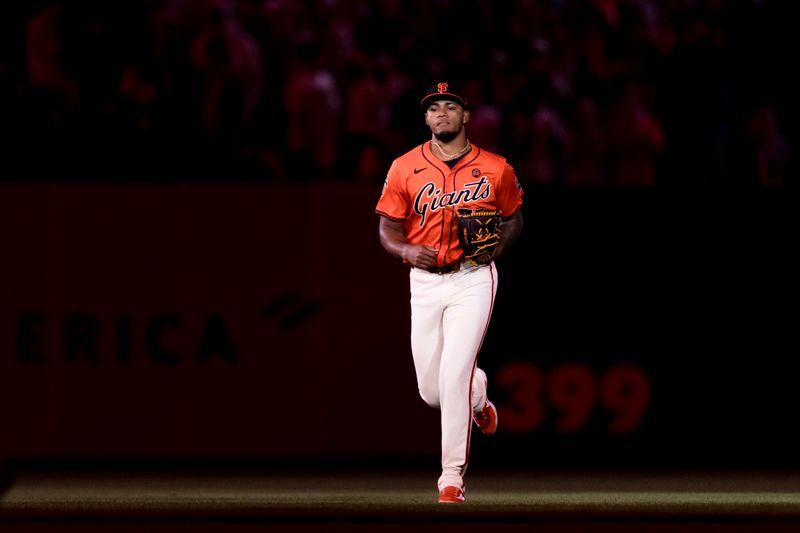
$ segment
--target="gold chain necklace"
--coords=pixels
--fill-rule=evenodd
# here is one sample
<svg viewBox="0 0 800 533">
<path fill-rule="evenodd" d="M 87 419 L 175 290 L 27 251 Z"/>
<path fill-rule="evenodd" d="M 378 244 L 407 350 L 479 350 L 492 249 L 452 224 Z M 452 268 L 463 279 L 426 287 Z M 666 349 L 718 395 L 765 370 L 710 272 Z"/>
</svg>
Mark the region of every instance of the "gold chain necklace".
<svg viewBox="0 0 800 533">
<path fill-rule="evenodd" d="M 457 152 L 453 154 L 449 154 L 443 150 L 443 148 L 435 141 L 431 140 L 431 144 L 436 146 L 439 150 L 441 154 L 445 156 L 447 160 L 451 160 L 459 156 L 463 153 L 470 147 L 470 143 L 468 139 L 466 139 L 466 143 L 464 147 Z"/>
</svg>

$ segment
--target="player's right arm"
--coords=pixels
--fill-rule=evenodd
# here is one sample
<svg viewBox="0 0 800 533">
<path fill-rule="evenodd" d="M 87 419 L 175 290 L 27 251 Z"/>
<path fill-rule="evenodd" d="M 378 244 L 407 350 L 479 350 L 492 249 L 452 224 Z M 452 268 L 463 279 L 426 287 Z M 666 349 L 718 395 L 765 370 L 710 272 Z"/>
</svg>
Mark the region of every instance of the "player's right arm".
<svg viewBox="0 0 800 533">
<path fill-rule="evenodd" d="M 403 260 L 416 268 L 426 268 L 435 264 L 438 254 L 437 250 L 428 246 L 409 244 L 403 230 L 403 222 L 392 220 L 384 216 L 380 216 L 379 229 L 379 236 L 381 244 L 390 254 Z"/>
</svg>

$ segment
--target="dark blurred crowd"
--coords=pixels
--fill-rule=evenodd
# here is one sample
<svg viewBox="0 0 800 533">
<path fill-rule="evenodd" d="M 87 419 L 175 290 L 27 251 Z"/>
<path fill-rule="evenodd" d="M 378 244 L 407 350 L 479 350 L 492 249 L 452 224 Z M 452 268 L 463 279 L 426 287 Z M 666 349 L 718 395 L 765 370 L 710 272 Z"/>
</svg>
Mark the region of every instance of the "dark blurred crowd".
<svg viewBox="0 0 800 533">
<path fill-rule="evenodd" d="M 797 134 L 796 85 L 791 69 L 796 37 L 789 2 L 762 0 L 528 0 L 512 2 L 482 0 L 61 0 L 4 3 L 0 34 L 0 125 L 4 140 L 0 172 L 5 178 L 164 179 L 345 180 L 381 183 L 391 160 L 429 137 L 418 103 L 427 86 L 444 79 L 461 81 L 474 111 L 467 135 L 472 143 L 506 155 L 524 183 L 572 187 L 654 187 L 705 190 L 784 188 L 793 185 Z"/>
</svg>

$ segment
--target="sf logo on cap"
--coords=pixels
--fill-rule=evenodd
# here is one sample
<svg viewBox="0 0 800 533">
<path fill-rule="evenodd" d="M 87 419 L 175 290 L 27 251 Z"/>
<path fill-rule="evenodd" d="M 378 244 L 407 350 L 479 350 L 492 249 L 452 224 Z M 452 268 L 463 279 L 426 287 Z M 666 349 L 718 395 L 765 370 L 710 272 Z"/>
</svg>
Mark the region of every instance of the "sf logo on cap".
<svg viewBox="0 0 800 533">
<path fill-rule="evenodd" d="M 438 83 L 437 88 L 439 93 L 443 93 L 447 91 L 448 85 L 447 83 Z"/>
</svg>

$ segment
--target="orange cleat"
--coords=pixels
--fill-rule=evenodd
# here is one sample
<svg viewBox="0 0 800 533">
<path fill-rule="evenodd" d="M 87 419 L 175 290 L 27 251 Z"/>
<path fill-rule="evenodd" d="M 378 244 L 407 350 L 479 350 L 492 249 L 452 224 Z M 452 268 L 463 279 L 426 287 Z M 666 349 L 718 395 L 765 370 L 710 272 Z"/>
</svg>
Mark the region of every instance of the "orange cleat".
<svg viewBox="0 0 800 533">
<path fill-rule="evenodd" d="M 460 488 L 453 486 L 447 486 L 441 490 L 439 494 L 438 502 L 443 503 L 463 503 L 465 499 L 464 491 Z"/>
<path fill-rule="evenodd" d="M 495 433 L 498 423 L 498 418 L 497 411 L 494 405 L 487 399 L 484 408 L 479 412 L 474 414 L 473 417 L 476 424 L 485 435 L 491 435 Z"/>
</svg>

